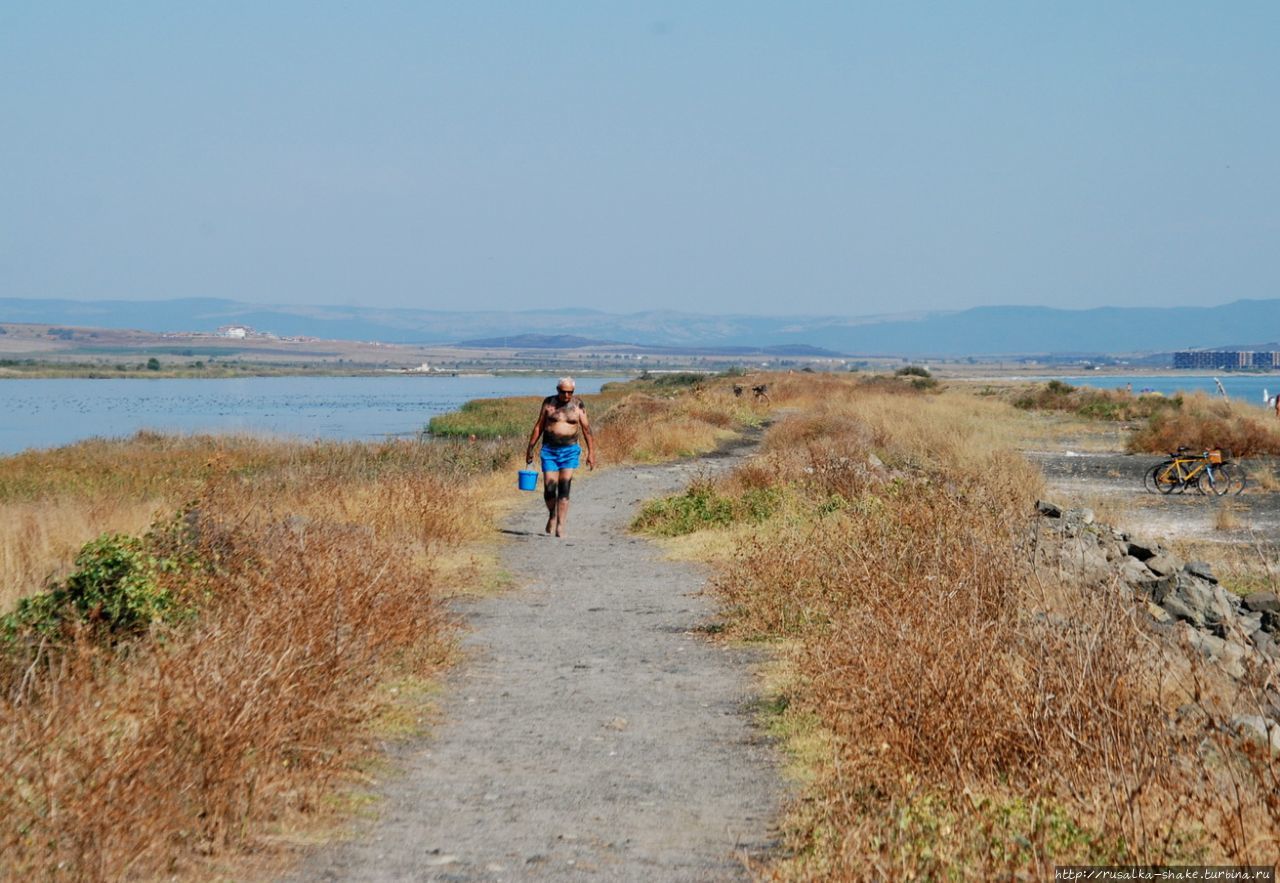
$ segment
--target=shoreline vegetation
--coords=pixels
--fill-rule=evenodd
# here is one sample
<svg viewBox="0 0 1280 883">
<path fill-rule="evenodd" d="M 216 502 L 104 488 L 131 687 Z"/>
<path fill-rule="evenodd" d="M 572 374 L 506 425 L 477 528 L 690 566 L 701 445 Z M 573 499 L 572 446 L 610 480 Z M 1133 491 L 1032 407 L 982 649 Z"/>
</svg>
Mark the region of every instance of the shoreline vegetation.
<svg viewBox="0 0 1280 883">
<path fill-rule="evenodd" d="M 1191 398 L 1142 413 L 1138 403 L 1025 386 L 995 392 L 942 383 L 922 369 L 892 376 L 860 374 L 663 375 L 606 386 L 586 399 L 606 467 L 706 454 L 751 427 L 766 430 L 760 452 L 727 476 L 643 505 L 635 524 L 678 554 L 710 561 L 725 620 L 709 632 L 769 647 L 774 658 L 760 715 L 787 753 L 801 793 L 783 820 L 787 844 L 762 873 L 786 880 L 1044 874 L 1056 863 L 1261 863 L 1275 860 L 1280 834 L 1276 760 L 1227 734 L 1196 673 L 1152 663 L 1148 638 L 1129 609 L 1032 567 L 1026 531 L 1043 479 L 1014 449 L 1036 435 L 1124 421 L 1147 448 L 1164 446 L 1171 432 L 1232 431 L 1259 452 L 1280 451 L 1279 437 L 1250 413 Z M 422 732 L 435 676 L 454 659 L 457 629 L 442 605 L 448 593 L 492 586 L 483 551 L 510 493 L 538 399 L 481 400 L 431 421 L 432 442 L 305 443 L 147 433 L 0 458 L 0 750 L 0 845 L 9 878 L 206 877 L 287 860 L 297 845 L 330 830 L 357 807 L 382 741 Z M 768 383 L 769 401 L 753 399 L 751 385 Z"/>
<path fill-rule="evenodd" d="M 510 481 L 535 411 L 524 410 L 521 435 L 486 441 L 297 442 L 143 433 L 0 458 L 0 753 L 0 852 L 6 857 L 2 876 L 107 879 L 169 875 L 206 878 L 232 866 L 286 860 L 291 848 L 342 822 L 376 767 L 379 741 L 422 731 L 434 676 L 453 659 L 457 630 L 442 604 L 451 591 L 484 591 L 501 578 L 484 558 L 498 514 L 511 498 Z M 666 378 L 585 397 L 596 414 L 596 435 L 612 462 L 645 462 L 706 453 L 759 415 L 746 405 L 707 402 Z"/>
<path fill-rule="evenodd" d="M 725 619 L 713 629 L 723 639 L 763 644 L 775 652 L 761 717 L 783 744 L 801 791 L 782 821 L 786 847 L 761 873 L 778 880 L 1042 878 L 1060 864 L 1273 864 L 1280 853 L 1280 763 L 1275 754 L 1234 732 L 1233 711 L 1262 715 L 1277 680 L 1275 660 L 1236 685 L 1216 679 L 1195 653 L 1157 642 L 1132 601 L 1035 562 L 1033 513 L 1044 479 L 1014 448 L 1035 433 L 1085 432 L 1114 413 L 1084 408 L 1041 411 L 1034 390 L 1030 403 L 881 382 L 839 385 L 834 378 L 784 378 L 770 385 L 770 395 L 783 412 L 766 433 L 761 453 L 728 475 L 643 507 L 634 529 L 667 538 L 673 553 L 709 561 Z M 1236 428 L 1253 418 L 1190 401 L 1172 408 L 1185 431 Z M 1164 410 L 1152 413 L 1135 446 L 1163 446 Z M 1277 583 L 1262 561 L 1257 575 L 1273 593 Z"/>
</svg>

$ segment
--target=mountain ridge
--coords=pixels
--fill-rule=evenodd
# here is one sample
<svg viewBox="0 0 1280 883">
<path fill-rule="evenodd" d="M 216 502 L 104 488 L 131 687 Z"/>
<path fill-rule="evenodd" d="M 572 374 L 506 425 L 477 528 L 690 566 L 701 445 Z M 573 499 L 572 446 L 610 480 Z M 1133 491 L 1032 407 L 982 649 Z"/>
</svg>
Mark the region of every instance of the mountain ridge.
<svg viewBox="0 0 1280 883">
<path fill-rule="evenodd" d="M 0 322 L 138 329 L 162 333 L 212 331 L 227 325 L 244 325 L 280 335 L 411 344 L 438 344 L 543 335 L 652 347 L 806 347 L 847 355 L 931 357 L 1079 354 L 1144 354 L 1177 350 L 1240 347 L 1239 341 L 1273 338 L 1280 327 L 1280 299 L 1244 299 L 1214 307 L 1104 307 L 1076 310 L 1037 306 L 992 306 L 869 316 L 813 315 L 714 315 L 662 310 L 614 313 L 572 307 L 514 312 L 320 305 L 265 305 L 220 298 L 187 298 L 153 301 L 0 298 Z"/>
</svg>

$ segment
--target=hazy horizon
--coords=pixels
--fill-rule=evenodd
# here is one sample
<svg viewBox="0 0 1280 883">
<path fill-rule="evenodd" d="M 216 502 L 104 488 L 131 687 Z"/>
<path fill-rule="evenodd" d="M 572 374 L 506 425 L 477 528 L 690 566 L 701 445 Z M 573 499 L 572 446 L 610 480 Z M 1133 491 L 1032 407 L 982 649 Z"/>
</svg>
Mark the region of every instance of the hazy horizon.
<svg viewBox="0 0 1280 883">
<path fill-rule="evenodd" d="M 204 296 L 260 304 L 506 311 L 579 307 L 623 314 L 655 309 L 726 315 L 882 316 L 991 306 L 1130 307 L 1210 305 L 1280 296 L 1277 216 L 1280 74 L 1271 49 L 1280 33 L 1280 6 L 1257 2 L 1220 6 L 1143 2 L 1108 8 L 985 2 L 954 8 L 813 3 L 800 6 L 500 4 L 215 4 L 13 2 L 0 7 L 0 107 L 7 124 L 0 143 L 0 298 L 152 301 Z"/>
</svg>

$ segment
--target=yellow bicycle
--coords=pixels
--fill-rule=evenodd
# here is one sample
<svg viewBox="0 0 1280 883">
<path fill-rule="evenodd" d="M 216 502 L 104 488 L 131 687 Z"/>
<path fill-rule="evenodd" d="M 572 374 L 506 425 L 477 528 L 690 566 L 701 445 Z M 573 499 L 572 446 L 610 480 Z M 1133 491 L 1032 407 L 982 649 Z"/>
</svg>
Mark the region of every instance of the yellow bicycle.
<svg viewBox="0 0 1280 883">
<path fill-rule="evenodd" d="M 1231 493 L 1238 494 L 1243 491 L 1247 478 L 1243 468 L 1237 464 L 1229 461 L 1229 456 L 1219 449 L 1206 450 L 1198 454 L 1192 454 L 1182 447 L 1166 461 L 1152 467 L 1148 472 L 1145 482 L 1149 488 L 1166 495 L 1175 491 L 1182 492 L 1193 486 L 1203 494 L 1225 495 Z"/>
</svg>

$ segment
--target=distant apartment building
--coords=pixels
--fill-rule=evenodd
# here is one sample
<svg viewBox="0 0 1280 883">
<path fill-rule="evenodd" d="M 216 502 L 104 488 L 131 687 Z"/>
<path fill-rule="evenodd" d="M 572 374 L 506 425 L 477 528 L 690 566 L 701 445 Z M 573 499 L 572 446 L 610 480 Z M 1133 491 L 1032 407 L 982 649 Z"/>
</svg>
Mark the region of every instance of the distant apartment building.
<svg viewBox="0 0 1280 883">
<path fill-rule="evenodd" d="M 231 325 L 219 327 L 217 333 L 221 336 L 229 338 L 242 339 L 246 338 L 253 332 L 249 326 Z"/>
<path fill-rule="evenodd" d="M 1230 370 L 1252 369 L 1273 370 L 1280 368 L 1280 351 L 1178 351 L 1173 354 L 1173 368 L 1178 369 L 1197 369 Z"/>
</svg>

